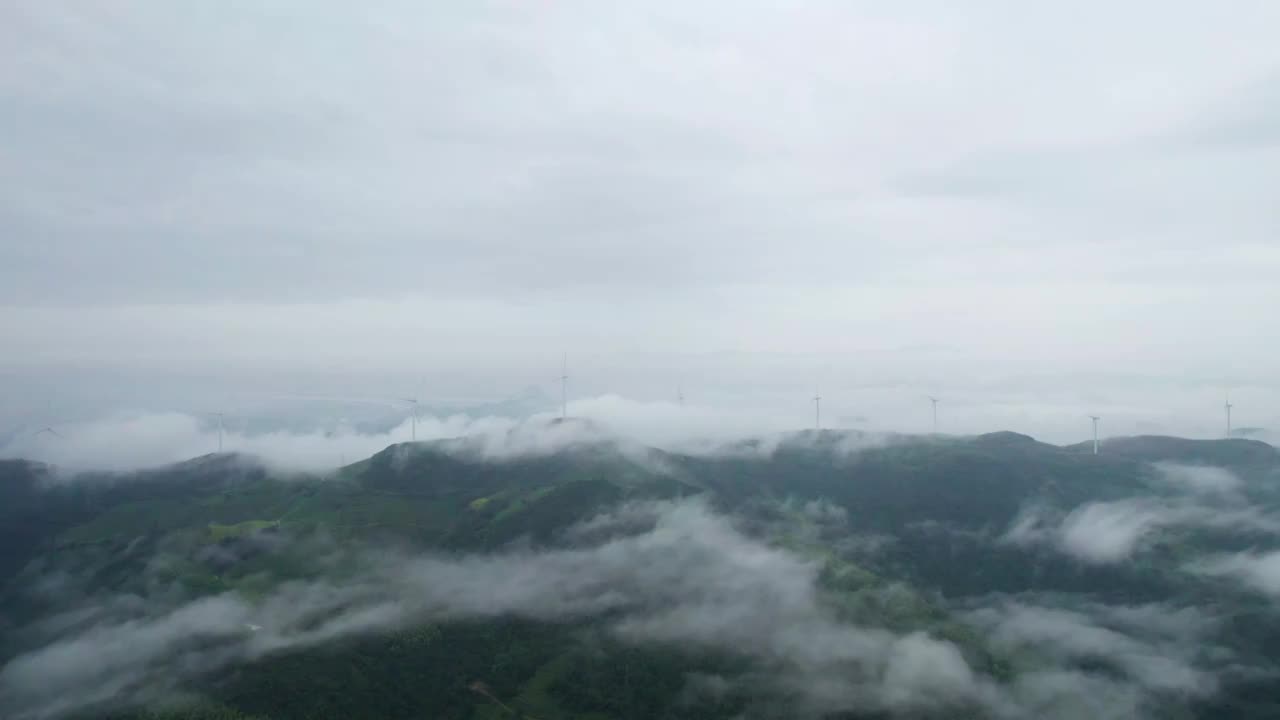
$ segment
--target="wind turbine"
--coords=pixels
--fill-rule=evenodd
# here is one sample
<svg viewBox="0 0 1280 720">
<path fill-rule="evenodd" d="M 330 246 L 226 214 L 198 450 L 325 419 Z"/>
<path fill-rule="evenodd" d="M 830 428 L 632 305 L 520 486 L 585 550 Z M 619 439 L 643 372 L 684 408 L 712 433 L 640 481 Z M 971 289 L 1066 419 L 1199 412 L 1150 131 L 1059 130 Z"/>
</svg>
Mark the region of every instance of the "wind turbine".
<svg viewBox="0 0 1280 720">
<path fill-rule="evenodd" d="M 930 395 L 928 398 L 931 402 L 932 406 L 932 417 L 933 433 L 935 436 L 938 432 L 938 427 L 937 408 L 939 399 Z"/>
<path fill-rule="evenodd" d="M 34 436 L 38 437 L 44 433 L 48 433 L 58 438 L 63 438 L 63 436 L 51 427 L 45 427 L 35 432 Z"/>
<path fill-rule="evenodd" d="M 420 402 L 419 398 L 422 397 L 425 387 L 425 377 L 420 379 L 418 392 L 414 397 L 401 399 L 402 401 L 410 405 L 412 409 L 411 412 L 411 442 L 416 442 L 416 422 L 419 415 L 420 407 Z"/>
<path fill-rule="evenodd" d="M 1228 392 L 1224 405 L 1226 417 L 1226 437 L 1231 439 L 1232 433 L 1232 422 L 1231 413 L 1233 405 L 1230 401 Z"/>
<path fill-rule="evenodd" d="M 815 395 L 813 398 L 815 409 L 815 430 L 820 430 L 821 427 L 820 422 L 820 405 L 821 397 L 815 390 Z"/>
<path fill-rule="evenodd" d="M 560 377 L 562 393 L 562 403 L 561 420 L 565 420 L 567 416 L 567 382 L 568 378 L 567 371 L 567 353 L 565 353 L 562 360 L 562 374 Z"/>
<path fill-rule="evenodd" d="M 419 411 L 419 400 L 416 398 L 406 398 L 401 401 L 409 404 L 411 407 L 411 441 L 416 443 L 416 422 Z"/>
<path fill-rule="evenodd" d="M 1090 419 L 1092 420 L 1093 436 L 1093 454 L 1098 455 L 1099 453 L 1098 426 L 1099 416 L 1089 415 Z"/>
<path fill-rule="evenodd" d="M 217 451 L 220 455 L 223 451 L 224 422 L 224 413 L 220 412 L 210 412 L 207 414 L 217 418 L 218 442 L 217 447 Z"/>
<path fill-rule="evenodd" d="M 683 407 L 685 403 L 685 397 L 683 393 L 682 388 L 678 384 L 677 391 L 677 399 L 679 406 Z"/>
</svg>

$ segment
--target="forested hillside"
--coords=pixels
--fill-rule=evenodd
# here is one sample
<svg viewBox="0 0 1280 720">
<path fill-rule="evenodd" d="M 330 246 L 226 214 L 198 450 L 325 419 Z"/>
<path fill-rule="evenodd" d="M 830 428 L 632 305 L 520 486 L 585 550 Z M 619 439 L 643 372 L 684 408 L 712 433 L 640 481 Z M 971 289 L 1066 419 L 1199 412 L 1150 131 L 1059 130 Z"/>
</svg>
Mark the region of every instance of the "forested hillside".
<svg viewBox="0 0 1280 720">
<path fill-rule="evenodd" d="M 13 718 L 725 718 L 748 717 L 917 718 L 1276 717 L 1280 619 L 1272 605 L 1280 584 L 1270 569 L 1280 542 L 1280 459 L 1273 447 L 1257 442 L 1130 438 L 1109 441 L 1096 457 L 1088 446 L 1055 447 L 1012 433 L 967 437 L 874 437 L 829 431 L 801 433 L 689 455 L 596 440 L 568 448 L 498 457 L 462 441 L 400 444 L 329 474 L 281 473 L 249 457 L 220 454 L 146 472 L 72 475 L 24 461 L 0 463 L 0 709 Z"/>
</svg>

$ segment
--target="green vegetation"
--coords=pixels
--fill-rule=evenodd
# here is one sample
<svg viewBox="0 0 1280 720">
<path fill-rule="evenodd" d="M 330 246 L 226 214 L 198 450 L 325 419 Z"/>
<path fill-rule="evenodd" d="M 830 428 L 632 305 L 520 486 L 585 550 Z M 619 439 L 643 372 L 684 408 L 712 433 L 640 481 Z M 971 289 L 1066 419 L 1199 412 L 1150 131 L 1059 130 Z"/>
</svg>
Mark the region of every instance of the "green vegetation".
<svg viewBox="0 0 1280 720">
<path fill-rule="evenodd" d="M 566 530 L 628 500 L 661 500 L 701 495 L 754 534 L 813 563 L 823 604 L 844 622 L 902 633 L 921 631 L 956 644 L 972 667 L 1001 684 L 1038 659 L 1003 655 L 948 609 L 950 599 L 994 593 L 1061 592 L 1132 604 L 1183 596 L 1222 601 L 1221 589 L 1187 579 L 1176 570 L 1207 547 L 1245 549 L 1253 546 L 1215 531 L 1169 531 L 1140 561 L 1101 567 L 995 542 L 1022 509 L 1034 503 L 1063 508 L 1153 491 L 1150 461 L 1214 462 L 1239 472 L 1251 497 L 1271 497 L 1280 462 L 1270 447 L 1240 439 L 1215 443 L 1143 438 L 1109 442 L 1106 456 L 1050 446 L 1010 433 L 968 438 L 902 440 L 852 454 L 839 450 L 837 433 L 803 433 L 771 453 L 697 457 L 655 453 L 643 462 L 606 448 L 592 447 L 551 455 L 490 462 L 439 444 L 396 445 L 331 477 L 277 476 L 243 458 L 213 457 L 125 477 L 98 476 L 52 485 L 46 467 L 0 461 L 0 662 L 24 650 L 20 628 L 69 609 L 86 593 L 144 597 L 158 590 L 189 599 L 228 593 L 250 600 L 267 597 L 284 582 L 322 576 L 339 585 L 357 569 L 358 557 L 314 548 L 393 547 L 442 555 L 497 552 L 507 547 L 565 547 Z M 750 661 L 730 653 L 705 653 L 663 644 L 624 644 L 607 631 L 607 615 L 564 624 L 500 617 L 417 626 L 269 654 L 201 680 L 195 704 L 118 711 L 116 720 L 227 720 L 315 718 L 513 718 L 603 720 L 614 718 L 731 718 L 761 700 L 742 688 L 690 695 L 692 679 L 748 673 Z M 1267 606 L 1237 594 L 1221 637 L 1237 658 L 1267 663 L 1280 643 L 1280 623 Z M 1275 683 L 1250 676 L 1217 699 L 1190 703 L 1197 717 L 1271 717 Z M 52 575 L 81 583 L 54 598 L 32 596 L 27 590 Z M 858 542 L 879 537 L 890 540 L 865 553 Z"/>
<path fill-rule="evenodd" d="M 270 528 L 279 528 L 279 521 L 261 520 L 250 520 L 231 525 L 224 525 L 216 523 L 209 523 L 209 540 L 217 542 L 230 538 L 243 537 Z"/>
</svg>

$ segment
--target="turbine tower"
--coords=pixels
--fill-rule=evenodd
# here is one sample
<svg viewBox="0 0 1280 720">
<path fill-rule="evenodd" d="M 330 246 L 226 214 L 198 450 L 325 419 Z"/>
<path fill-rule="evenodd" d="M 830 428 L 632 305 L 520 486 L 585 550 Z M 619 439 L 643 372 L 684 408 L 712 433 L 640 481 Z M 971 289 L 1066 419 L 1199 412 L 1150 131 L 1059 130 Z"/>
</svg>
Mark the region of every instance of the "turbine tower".
<svg viewBox="0 0 1280 720">
<path fill-rule="evenodd" d="M 928 398 L 931 402 L 932 406 L 932 417 L 933 433 L 935 436 L 938 432 L 937 408 L 939 400 L 935 397 L 931 396 Z"/>
<path fill-rule="evenodd" d="M 567 353 L 565 353 L 562 360 L 562 375 L 560 376 L 562 395 L 561 420 L 567 419 L 567 382 L 568 378 L 567 371 Z"/>
<path fill-rule="evenodd" d="M 682 390 L 682 387 L 678 386 L 677 389 L 677 399 L 679 406 L 683 407 L 685 403 L 685 397 Z"/>
<path fill-rule="evenodd" d="M 224 413 L 218 412 L 210 413 L 218 418 L 218 442 L 217 451 L 220 455 L 223 451 L 223 444 L 224 422 L 223 424 Z"/>
<path fill-rule="evenodd" d="M 1098 426 L 1099 416 L 1089 416 L 1092 421 L 1093 435 L 1093 454 L 1098 455 L 1099 453 Z"/>
<path fill-rule="evenodd" d="M 1231 413 L 1233 405 L 1230 401 L 1228 393 L 1224 406 L 1226 418 L 1226 436 L 1228 439 L 1232 437 L 1232 422 Z"/>
<path fill-rule="evenodd" d="M 411 441 L 416 443 L 416 422 L 419 411 L 419 400 L 416 398 L 406 398 L 402 401 L 411 405 Z"/>
<path fill-rule="evenodd" d="M 816 391 L 813 399 L 815 407 L 815 430 L 820 430 L 821 426 L 820 421 L 820 405 L 821 397 Z"/>
</svg>

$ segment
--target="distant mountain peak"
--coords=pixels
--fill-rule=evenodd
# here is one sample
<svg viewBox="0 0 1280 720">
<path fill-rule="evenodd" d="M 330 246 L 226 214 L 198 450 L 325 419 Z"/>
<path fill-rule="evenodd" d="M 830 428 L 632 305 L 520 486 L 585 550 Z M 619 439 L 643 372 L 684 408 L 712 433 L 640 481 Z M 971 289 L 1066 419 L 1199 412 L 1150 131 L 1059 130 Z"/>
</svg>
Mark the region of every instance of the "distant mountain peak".
<svg viewBox="0 0 1280 720">
<path fill-rule="evenodd" d="M 997 443 L 1002 444 L 1033 444 L 1038 442 L 1034 437 L 1020 433 L 1006 430 L 987 433 L 978 436 L 977 440 L 981 443 L 993 444 Z"/>
</svg>

